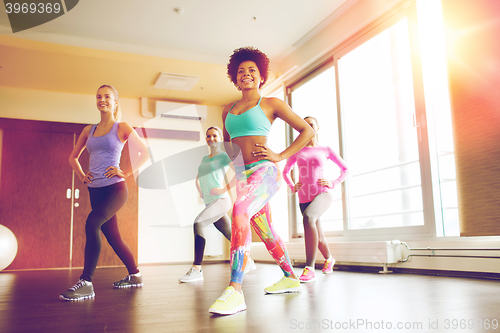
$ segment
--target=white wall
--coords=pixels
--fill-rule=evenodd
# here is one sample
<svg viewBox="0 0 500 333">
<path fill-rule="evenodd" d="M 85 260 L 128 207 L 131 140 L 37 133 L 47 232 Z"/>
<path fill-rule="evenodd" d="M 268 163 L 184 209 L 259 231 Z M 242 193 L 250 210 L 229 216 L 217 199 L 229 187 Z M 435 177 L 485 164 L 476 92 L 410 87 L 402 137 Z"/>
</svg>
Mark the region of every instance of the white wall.
<svg viewBox="0 0 500 333">
<path fill-rule="evenodd" d="M 166 189 L 149 189 L 141 187 L 141 180 L 139 180 L 139 263 L 180 262 L 191 262 L 194 257 L 194 250 L 193 221 L 205 206 L 196 189 L 195 184 L 197 169 L 202 156 L 209 153 L 205 140 L 205 131 L 207 127 L 214 125 L 220 126 L 220 116 L 221 108 L 215 108 L 208 113 L 213 115 L 204 122 L 189 120 L 158 118 L 148 120 L 143 124 L 147 128 L 158 128 L 197 131 L 200 133 L 200 141 L 169 140 L 163 139 L 148 139 L 147 143 L 150 148 L 154 162 L 159 163 L 164 172 L 162 177 L 157 177 L 156 181 L 162 183 Z M 205 255 L 211 255 L 218 259 L 223 259 L 223 250 L 222 235 L 212 226 L 208 226 L 207 231 L 207 239 Z M 167 164 L 172 163 L 179 165 L 179 161 L 169 161 L 169 157 L 182 153 L 194 153 L 193 149 L 201 147 L 201 153 L 197 150 L 193 161 L 180 161 L 186 165 L 180 165 L 186 170 L 181 170 L 179 175 L 166 174 Z M 181 177 L 187 177 L 188 180 L 179 184 L 173 184 Z M 149 163 L 142 169 L 148 168 Z"/>
</svg>

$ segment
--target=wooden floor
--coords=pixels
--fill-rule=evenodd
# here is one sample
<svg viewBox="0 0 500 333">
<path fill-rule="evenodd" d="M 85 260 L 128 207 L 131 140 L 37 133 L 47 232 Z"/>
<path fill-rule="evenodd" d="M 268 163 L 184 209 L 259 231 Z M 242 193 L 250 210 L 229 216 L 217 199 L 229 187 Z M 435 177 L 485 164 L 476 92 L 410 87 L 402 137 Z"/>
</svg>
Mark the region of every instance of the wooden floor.
<svg viewBox="0 0 500 333">
<path fill-rule="evenodd" d="M 80 270 L 0 272 L 0 332 L 231 332 L 383 332 L 495 332 L 493 319 L 500 320 L 500 281 L 488 280 L 396 274 L 361 273 L 338 271 L 326 276 L 320 273 L 315 282 L 303 285 L 303 290 L 301 294 L 264 295 L 263 288 L 281 279 L 282 273 L 276 265 L 257 263 L 258 269 L 245 276 L 244 291 L 248 310 L 232 316 L 215 316 L 208 313 L 208 307 L 221 295 L 229 280 L 228 264 L 216 264 L 204 265 L 205 280 L 188 284 L 179 284 L 177 279 L 188 270 L 189 265 L 140 266 L 144 279 L 144 287 L 136 289 L 113 289 L 112 283 L 127 274 L 124 268 L 98 268 L 94 280 L 96 299 L 77 302 L 66 302 L 58 299 L 59 294 L 75 283 L 79 276 Z M 478 329 L 488 320 L 490 324 L 490 330 Z M 460 323 L 470 325 L 460 331 Z"/>
</svg>

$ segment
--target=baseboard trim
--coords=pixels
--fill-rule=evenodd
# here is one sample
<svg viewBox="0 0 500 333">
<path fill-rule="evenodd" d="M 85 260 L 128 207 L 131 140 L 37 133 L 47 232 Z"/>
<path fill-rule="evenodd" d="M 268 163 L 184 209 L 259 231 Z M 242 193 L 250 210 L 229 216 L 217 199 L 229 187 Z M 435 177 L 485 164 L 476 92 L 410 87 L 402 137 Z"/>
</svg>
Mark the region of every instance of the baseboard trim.
<svg viewBox="0 0 500 333">
<path fill-rule="evenodd" d="M 403 268 L 399 267 L 388 267 L 388 269 L 394 273 L 399 274 L 413 274 L 418 275 L 439 276 L 482 279 L 500 280 L 500 273 L 465 271 L 439 270 L 429 269 Z M 381 266 L 369 266 L 349 265 L 341 264 L 339 265 L 335 265 L 334 270 L 343 271 L 348 271 L 368 273 L 377 273 L 381 271 Z M 321 269 L 323 265 L 316 265 L 316 269 Z"/>
</svg>

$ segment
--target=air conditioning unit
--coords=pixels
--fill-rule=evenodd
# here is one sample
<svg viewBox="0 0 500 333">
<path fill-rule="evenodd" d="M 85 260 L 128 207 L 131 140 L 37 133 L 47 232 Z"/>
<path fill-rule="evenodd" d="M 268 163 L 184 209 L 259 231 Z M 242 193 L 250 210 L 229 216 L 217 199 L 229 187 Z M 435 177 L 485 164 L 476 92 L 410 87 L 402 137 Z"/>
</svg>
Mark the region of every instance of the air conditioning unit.
<svg viewBox="0 0 500 333">
<path fill-rule="evenodd" d="M 166 118 L 183 119 L 192 120 L 205 121 L 207 116 L 207 106 L 201 105 L 182 103 L 169 102 L 161 101 L 156 101 L 156 108 L 155 113 L 156 117 L 160 116 Z"/>
</svg>

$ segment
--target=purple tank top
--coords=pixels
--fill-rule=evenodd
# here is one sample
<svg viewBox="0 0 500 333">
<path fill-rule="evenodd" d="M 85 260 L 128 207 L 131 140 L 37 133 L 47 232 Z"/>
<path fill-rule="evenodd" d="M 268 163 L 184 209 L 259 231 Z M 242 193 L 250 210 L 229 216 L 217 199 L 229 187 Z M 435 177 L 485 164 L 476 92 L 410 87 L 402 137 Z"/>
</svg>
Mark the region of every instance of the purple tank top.
<svg viewBox="0 0 500 333">
<path fill-rule="evenodd" d="M 125 180 L 123 178 L 116 176 L 110 178 L 106 178 L 105 173 L 107 168 L 111 166 L 118 167 L 120 162 L 121 154 L 124 145 L 120 140 L 118 136 L 118 127 L 119 123 L 115 122 L 109 132 L 103 136 L 95 137 L 93 134 L 96 128 L 96 124 L 92 126 L 87 140 L 86 147 L 90 155 L 89 171 L 92 173 L 93 181 L 87 185 L 90 187 L 102 187 L 114 184 Z"/>
</svg>

